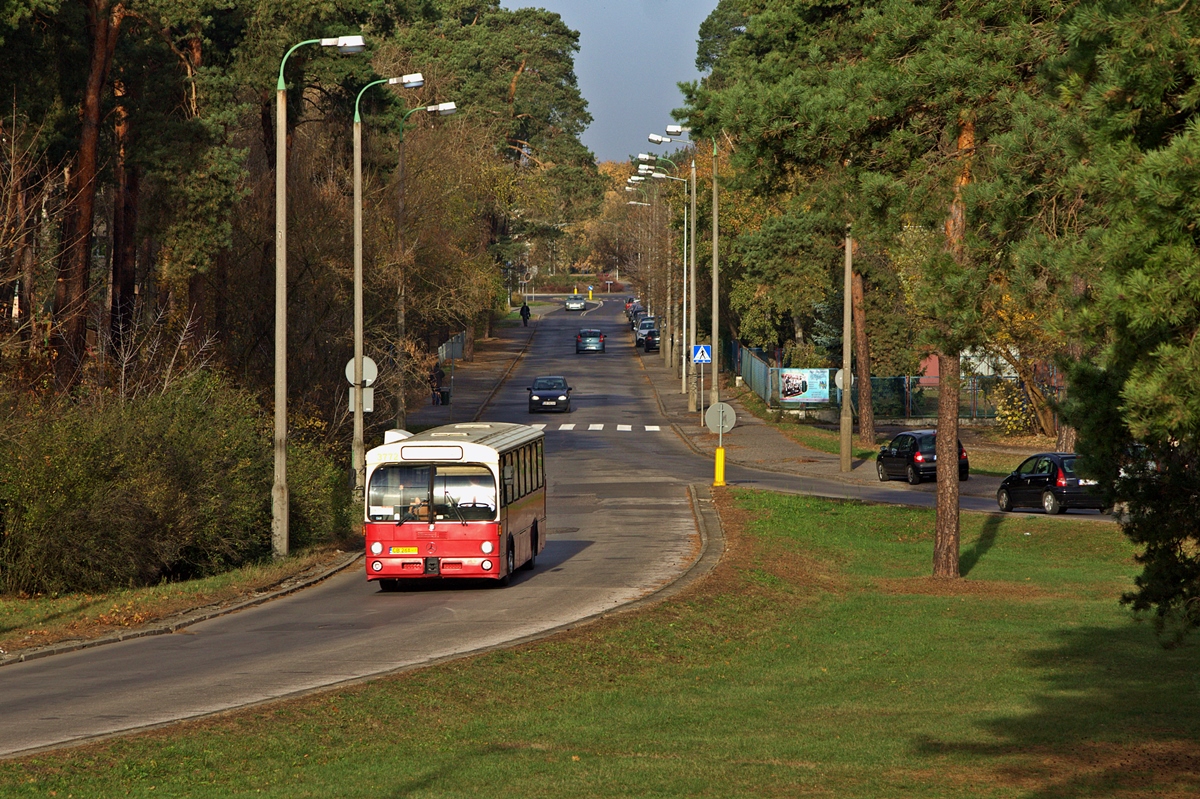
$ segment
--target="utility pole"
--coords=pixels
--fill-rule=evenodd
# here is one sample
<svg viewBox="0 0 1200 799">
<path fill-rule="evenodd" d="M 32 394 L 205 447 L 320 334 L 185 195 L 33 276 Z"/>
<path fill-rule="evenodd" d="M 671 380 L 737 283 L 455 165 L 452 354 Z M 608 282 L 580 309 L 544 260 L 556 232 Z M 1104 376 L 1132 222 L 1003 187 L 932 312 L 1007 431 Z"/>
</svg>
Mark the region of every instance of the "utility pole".
<svg viewBox="0 0 1200 799">
<path fill-rule="evenodd" d="M 850 236 L 850 225 L 846 225 L 844 268 L 844 280 L 842 370 L 842 398 L 840 418 L 840 472 L 850 472 L 852 467 L 851 452 L 853 420 L 851 402 L 851 373 L 852 301 L 852 240 Z"/>
</svg>

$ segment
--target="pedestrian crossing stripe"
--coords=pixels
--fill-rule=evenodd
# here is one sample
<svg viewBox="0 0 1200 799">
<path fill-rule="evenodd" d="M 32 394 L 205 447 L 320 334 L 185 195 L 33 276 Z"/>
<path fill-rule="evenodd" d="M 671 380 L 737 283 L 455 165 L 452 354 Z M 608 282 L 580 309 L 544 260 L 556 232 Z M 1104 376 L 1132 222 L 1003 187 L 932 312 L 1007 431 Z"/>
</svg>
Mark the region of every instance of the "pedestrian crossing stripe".
<svg viewBox="0 0 1200 799">
<path fill-rule="evenodd" d="M 529 425 L 532 429 L 549 432 L 560 431 L 575 431 L 577 426 L 575 423 L 565 423 L 560 425 L 556 428 L 551 428 L 545 423 L 538 423 Z M 590 432 L 604 431 L 607 426 L 603 423 L 589 423 L 586 430 Z M 623 424 L 614 425 L 618 432 L 633 432 L 634 425 Z M 661 432 L 661 426 L 657 425 L 645 425 L 641 426 L 645 432 Z"/>
</svg>

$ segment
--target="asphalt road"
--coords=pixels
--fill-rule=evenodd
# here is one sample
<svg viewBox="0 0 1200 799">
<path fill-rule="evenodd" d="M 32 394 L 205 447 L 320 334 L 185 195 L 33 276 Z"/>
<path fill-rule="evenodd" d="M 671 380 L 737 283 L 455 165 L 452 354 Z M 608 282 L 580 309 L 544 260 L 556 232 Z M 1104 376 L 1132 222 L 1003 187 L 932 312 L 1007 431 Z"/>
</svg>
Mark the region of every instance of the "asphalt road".
<svg viewBox="0 0 1200 799">
<path fill-rule="evenodd" d="M 490 404 L 483 419 L 547 425 L 548 543 L 533 572 L 520 572 L 508 589 L 444 582 L 400 593 L 382 594 L 356 567 L 298 594 L 195 625 L 175 634 L 149 637 L 11 665 L 0 669 L 0 757 L 112 735 L 312 691 L 522 639 L 586 618 L 648 595 L 677 578 L 695 559 L 699 539 L 686 486 L 711 482 L 712 462 L 693 453 L 660 414 L 618 304 L 610 303 L 583 313 L 555 311 L 542 319 L 528 351 Z M 725 473 L 728 484 L 880 502 L 933 506 L 934 495 L 890 485 L 866 486 L 761 472 L 730 465 Z M 529 415 L 525 387 L 542 374 L 564 374 L 573 388 L 571 413 Z M 580 326 L 601 327 L 609 333 L 606 354 L 574 354 L 574 333 Z M 995 510 L 992 500 L 963 497 L 963 509 Z"/>
</svg>

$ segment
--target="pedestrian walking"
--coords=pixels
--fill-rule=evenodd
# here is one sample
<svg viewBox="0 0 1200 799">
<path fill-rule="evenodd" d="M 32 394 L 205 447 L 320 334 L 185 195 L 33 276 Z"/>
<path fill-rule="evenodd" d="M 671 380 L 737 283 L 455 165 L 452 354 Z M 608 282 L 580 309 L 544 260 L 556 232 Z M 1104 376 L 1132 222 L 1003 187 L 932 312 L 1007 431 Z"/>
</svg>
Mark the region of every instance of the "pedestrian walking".
<svg viewBox="0 0 1200 799">
<path fill-rule="evenodd" d="M 519 313 L 523 323 L 523 326 L 527 326 L 531 315 L 531 311 L 527 304 L 524 301 L 519 312 Z"/>
<path fill-rule="evenodd" d="M 445 376 L 445 372 L 438 363 L 431 372 L 429 378 L 429 383 L 431 391 L 432 405 L 438 405 L 442 404 L 442 393 L 441 395 L 442 382 Z"/>
</svg>

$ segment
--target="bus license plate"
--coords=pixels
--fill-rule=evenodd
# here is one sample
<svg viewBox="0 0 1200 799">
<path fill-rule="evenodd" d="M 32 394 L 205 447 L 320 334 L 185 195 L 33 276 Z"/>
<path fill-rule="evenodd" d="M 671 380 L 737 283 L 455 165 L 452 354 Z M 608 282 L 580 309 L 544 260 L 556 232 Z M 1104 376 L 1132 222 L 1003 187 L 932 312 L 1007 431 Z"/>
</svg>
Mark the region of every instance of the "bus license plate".
<svg viewBox="0 0 1200 799">
<path fill-rule="evenodd" d="M 414 555 L 418 554 L 418 548 L 409 546 L 410 547 L 392 546 L 389 551 L 389 554 L 394 555 Z"/>
</svg>

